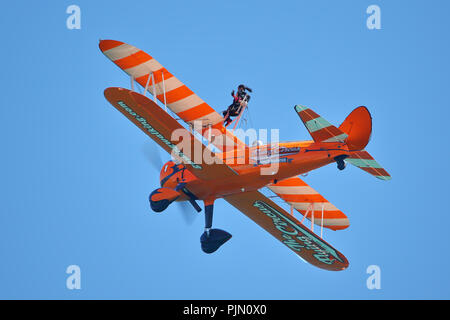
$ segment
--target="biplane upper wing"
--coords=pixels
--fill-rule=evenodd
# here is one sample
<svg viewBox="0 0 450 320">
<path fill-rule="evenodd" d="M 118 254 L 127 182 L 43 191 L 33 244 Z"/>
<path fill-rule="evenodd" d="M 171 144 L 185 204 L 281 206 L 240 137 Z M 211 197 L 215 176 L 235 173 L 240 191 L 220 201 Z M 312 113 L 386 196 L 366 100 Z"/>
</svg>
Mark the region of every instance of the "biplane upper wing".
<svg viewBox="0 0 450 320">
<path fill-rule="evenodd" d="M 225 146 L 235 148 L 236 146 L 245 147 L 245 144 L 239 140 L 229 131 L 223 127 L 223 117 L 218 113 L 165 68 L 156 60 L 151 56 L 138 48 L 122 42 L 113 40 L 101 40 L 99 44 L 100 49 L 104 54 L 108 58 L 146 89 L 160 101 L 164 104 L 181 119 L 192 126 L 203 135 L 208 129 L 217 129 L 212 131 L 214 138 L 211 142 L 222 151 Z M 201 126 L 196 126 L 194 122 L 201 123 Z"/>
<path fill-rule="evenodd" d="M 325 227 L 334 230 L 339 230 L 347 228 L 349 225 L 349 220 L 346 215 L 342 212 L 326 199 L 297 176 L 289 178 L 279 181 L 275 184 L 268 185 L 268 188 L 279 196 L 285 201 L 292 206 L 299 212 L 310 220 L 311 220 L 314 215 L 314 224 Z"/>
<path fill-rule="evenodd" d="M 136 92 L 122 88 L 111 87 L 106 89 L 104 93 L 105 97 L 110 103 L 157 143 L 165 150 L 187 166 L 190 171 L 199 178 L 206 180 L 224 178 L 237 175 L 228 166 L 213 158 L 215 154 L 211 154 L 211 164 L 207 165 L 202 164 L 205 147 L 201 141 L 200 141 L 166 112 L 150 99 Z M 173 136 L 174 130 L 179 130 L 177 134 Z M 182 148 L 179 147 L 180 142 L 184 143 Z M 183 139 L 189 139 L 189 141 L 183 141 Z"/>
<path fill-rule="evenodd" d="M 235 194 L 224 197 L 225 200 L 238 209 L 288 247 L 303 259 L 312 264 L 320 268 L 333 271 L 345 270 L 349 264 L 345 256 L 329 244 L 306 227 L 294 217 L 258 191 L 252 191 Z"/>
</svg>

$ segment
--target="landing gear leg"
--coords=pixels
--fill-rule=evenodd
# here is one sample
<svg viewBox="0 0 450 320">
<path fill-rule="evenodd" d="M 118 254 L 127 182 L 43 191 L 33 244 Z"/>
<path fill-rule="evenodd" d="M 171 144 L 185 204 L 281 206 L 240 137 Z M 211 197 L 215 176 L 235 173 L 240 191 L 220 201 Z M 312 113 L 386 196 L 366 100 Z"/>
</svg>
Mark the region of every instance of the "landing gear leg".
<svg viewBox="0 0 450 320">
<path fill-rule="evenodd" d="M 226 231 L 219 229 L 212 229 L 213 213 L 213 201 L 205 201 L 205 230 L 201 237 L 200 236 L 201 247 L 204 252 L 209 254 L 214 252 L 217 250 L 226 242 L 233 236 Z"/>
</svg>

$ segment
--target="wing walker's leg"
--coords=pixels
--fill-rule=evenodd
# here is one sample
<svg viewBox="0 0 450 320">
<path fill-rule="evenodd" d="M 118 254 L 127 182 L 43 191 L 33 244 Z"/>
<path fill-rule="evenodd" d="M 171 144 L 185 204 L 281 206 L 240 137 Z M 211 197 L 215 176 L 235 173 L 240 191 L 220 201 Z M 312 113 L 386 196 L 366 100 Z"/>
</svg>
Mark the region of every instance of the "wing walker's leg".
<svg viewBox="0 0 450 320">
<path fill-rule="evenodd" d="M 209 254 L 214 252 L 217 250 L 226 242 L 233 236 L 226 231 L 219 229 L 212 229 L 214 203 L 214 199 L 210 199 L 208 200 L 204 200 L 205 210 L 205 230 L 201 237 L 200 236 L 201 247 L 204 252 Z"/>
<path fill-rule="evenodd" d="M 227 110 L 227 112 L 225 116 L 224 117 L 224 121 L 223 126 L 224 124 L 225 128 L 229 126 L 228 125 L 231 123 L 229 122 L 231 121 L 227 120 L 229 116 L 229 110 Z"/>
</svg>

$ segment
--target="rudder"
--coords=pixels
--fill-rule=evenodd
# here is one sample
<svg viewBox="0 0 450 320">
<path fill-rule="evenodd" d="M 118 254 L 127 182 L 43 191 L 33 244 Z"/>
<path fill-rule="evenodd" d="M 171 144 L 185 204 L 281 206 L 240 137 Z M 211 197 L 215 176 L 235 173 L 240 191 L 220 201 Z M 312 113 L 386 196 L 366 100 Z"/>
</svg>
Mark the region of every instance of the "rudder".
<svg viewBox="0 0 450 320">
<path fill-rule="evenodd" d="M 360 106 L 352 111 L 347 117 L 344 121 L 339 127 L 339 129 L 348 135 L 346 142 L 350 151 L 356 151 L 363 150 L 367 145 L 370 140 L 371 135 L 372 131 L 372 118 L 370 113 L 366 107 Z"/>
</svg>

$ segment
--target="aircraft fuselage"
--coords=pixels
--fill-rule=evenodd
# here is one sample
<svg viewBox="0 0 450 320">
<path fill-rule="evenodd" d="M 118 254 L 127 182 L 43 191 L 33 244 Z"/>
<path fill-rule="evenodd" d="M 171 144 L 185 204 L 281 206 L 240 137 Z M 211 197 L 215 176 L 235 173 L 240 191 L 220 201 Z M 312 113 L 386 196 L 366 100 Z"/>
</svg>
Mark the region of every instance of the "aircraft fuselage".
<svg viewBox="0 0 450 320">
<path fill-rule="evenodd" d="M 312 141 L 301 141 L 280 143 L 277 149 L 267 145 L 248 148 L 247 152 L 240 154 L 236 151 L 234 155 L 226 154 L 215 154 L 236 173 L 235 177 L 227 177 L 222 179 L 206 180 L 199 179 L 182 164 L 177 164 L 172 161 L 167 162 L 162 168 L 160 177 L 161 187 L 174 189 L 181 183 L 185 183 L 185 188 L 199 200 L 214 199 L 236 193 L 256 190 L 265 186 L 290 177 L 306 173 L 331 163 L 336 162 L 335 158 L 341 156 L 348 156 L 349 152 L 347 146 L 343 143 L 316 143 Z M 187 200 L 187 197 L 182 196 L 177 201 Z"/>
</svg>

